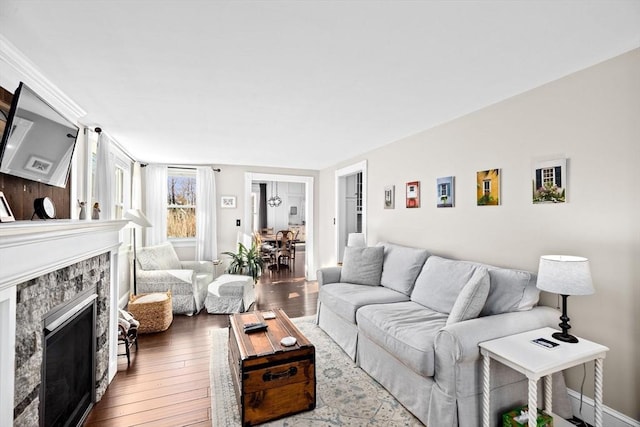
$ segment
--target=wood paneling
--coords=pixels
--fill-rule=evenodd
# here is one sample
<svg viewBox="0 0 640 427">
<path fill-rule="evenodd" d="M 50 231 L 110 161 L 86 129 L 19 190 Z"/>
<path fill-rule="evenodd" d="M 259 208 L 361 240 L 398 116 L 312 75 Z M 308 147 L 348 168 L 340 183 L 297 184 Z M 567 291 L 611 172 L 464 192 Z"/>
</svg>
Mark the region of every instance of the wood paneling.
<svg viewBox="0 0 640 427">
<path fill-rule="evenodd" d="M 70 211 L 70 193 L 71 183 L 69 179 L 66 188 L 56 187 L 2 173 L 0 173 L 0 189 L 4 194 L 16 220 L 30 220 L 34 212 L 33 203 L 36 198 L 45 197 L 50 197 L 53 201 L 56 207 L 56 217 L 60 219 L 67 219 L 71 218 Z M 7 115 L 8 113 L 13 95 L 5 89 L 0 86 L 0 107 Z M 0 114 L 0 134 L 4 129 L 6 120 L 4 115 Z"/>
</svg>

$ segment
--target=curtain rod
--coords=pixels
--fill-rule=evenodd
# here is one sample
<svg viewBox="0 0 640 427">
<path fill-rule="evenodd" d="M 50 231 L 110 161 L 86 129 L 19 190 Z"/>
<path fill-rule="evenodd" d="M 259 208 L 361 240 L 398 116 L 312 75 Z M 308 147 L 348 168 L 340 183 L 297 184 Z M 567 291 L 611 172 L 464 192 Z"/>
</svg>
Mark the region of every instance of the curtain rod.
<svg viewBox="0 0 640 427">
<path fill-rule="evenodd" d="M 166 165 L 166 166 L 171 168 L 192 169 L 194 170 L 198 167 L 210 167 L 212 166 L 208 164 L 204 164 L 200 165 L 196 164 L 197 165 Z M 213 168 L 211 169 L 215 172 L 221 172 L 221 168 Z M 149 164 L 147 163 L 141 163 L 141 167 L 145 167 Z"/>
</svg>

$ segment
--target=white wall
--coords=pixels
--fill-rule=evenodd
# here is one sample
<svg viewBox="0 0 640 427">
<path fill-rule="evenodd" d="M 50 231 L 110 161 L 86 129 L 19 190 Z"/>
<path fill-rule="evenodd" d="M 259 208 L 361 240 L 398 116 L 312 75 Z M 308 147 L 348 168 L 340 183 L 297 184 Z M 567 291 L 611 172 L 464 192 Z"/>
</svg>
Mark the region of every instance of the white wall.
<svg viewBox="0 0 640 427">
<path fill-rule="evenodd" d="M 640 328 L 636 312 L 640 299 L 640 66 L 640 49 L 626 54 L 450 122 L 388 145 L 320 172 L 319 243 L 320 266 L 335 265 L 333 218 L 334 170 L 365 158 L 368 163 L 368 242 L 388 241 L 427 248 L 438 255 L 536 271 L 540 255 L 554 253 L 580 255 L 590 258 L 596 294 L 569 298 L 569 314 L 574 334 L 607 345 L 611 349 L 605 361 L 604 400 L 606 405 L 635 419 L 640 419 Z M 535 159 L 568 157 L 568 203 L 559 205 L 533 205 L 531 201 L 531 166 Z M 502 172 L 502 206 L 476 207 L 476 171 L 499 167 Z M 455 175 L 456 208 L 436 208 L 436 178 Z M 405 183 L 416 180 L 421 181 L 421 208 L 406 210 L 404 200 Z M 394 184 L 396 188 L 395 210 L 383 210 L 383 187 Z M 569 387 L 580 391 L 582 368 L 574 368 L 568 372 Z M 556 296 L 543 294 L 543 303 L 556 306 Z M 592 397 L 593 379 L 588 373 L 585 392 Z"/>
</svg>

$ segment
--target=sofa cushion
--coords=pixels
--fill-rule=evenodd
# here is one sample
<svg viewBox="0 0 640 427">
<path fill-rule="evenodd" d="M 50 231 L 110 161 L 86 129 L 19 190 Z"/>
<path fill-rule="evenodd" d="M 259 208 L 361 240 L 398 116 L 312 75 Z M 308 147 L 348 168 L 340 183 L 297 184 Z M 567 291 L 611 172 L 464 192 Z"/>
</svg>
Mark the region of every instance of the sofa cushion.
<svg viewBox="0 0 640 427">
<path fill-rule="evenodd" d="M 331 310 L 346 320 L 355 324 L 356 320 L 356 311 L 364 305 L 375 304 L 391 303 L 395 302 L 408 301 L 409 297 L 405 295 L 381 286 L 375 287 L 364 286 L 350 283 L 331 283 L 321 287 L 319 293 L 319 299 L 322 304 L 326 304 Z"/>
<path fill-rule="evenodd" d="M 508 312 L 529 310 L 538 303 L 540 292 L 536 286 L 536 275 L 530 272 L 519 270 L 500 268 L 491 266 L 487 266 L 489 270 L 490 282 L 490 290 L 484 307 L 481 312 L 481 316 L 499 314 Z"/>
<path fill-rule="evenodd" d="M 450 313 L 446 323 L 448 325 L 462 321 L 472 319 L 478 317 L 486 301 L 490 287 L 490 281 L 489 276 L 485 270 L 484 274 L 480 274 L 481 270 L 477 270 L 473 277 L 464 287 L 458 296 Z"/>
<path fill-rule="evenodd" d="M 486 268 L 476 263 L 472 263 L 447 259 L 435 256 L 431 256 L 427 260 L 420 274 L 417 279 L 411 296 L 411 300 L 441 313 L 449 314 L 453 307 L 458 296 L 466 284 L 473 280 L 479 280 L 482 276 L 487 274 Z"/>
<path fill-rule="evenodd" d="M 427 250 L 399 245 L 386 242 L 382 242 L 377 245 L 384 247 L 384 256 L 381 280 L 381 285 L 405 294 L 410 295 L 416 280 L 426 260 L 430 254 Z"/>
<path fill-rule="evenodd" d="M 170 242 L 166 242 L 159 245 L 138 248 L 136 258 L 140 266 L 144 270 L 174 270 L 181 269 L 182 266 L 173 246 Z"/>
<path fill-rule="evenodd" d="M 379 286 L 381 276 L 384 251 L 382 247 L 346 247 L 344 255 L 340 281 L 344 283 L 349 283 L 373 286 Z"/>
<path fill-rule="evenodd" d="M 356 314 L 359 332 L 363 334 L 395 357 L 412 370 L 422 376 L 430 377 L 434 375 L 435 369 L 435 354 L 434 343 L 437 331 L 445 326 L 447 315 L 435 311 L 410 301 L 391 304 L 381 304 L 362 307 Z"/>
</svg>

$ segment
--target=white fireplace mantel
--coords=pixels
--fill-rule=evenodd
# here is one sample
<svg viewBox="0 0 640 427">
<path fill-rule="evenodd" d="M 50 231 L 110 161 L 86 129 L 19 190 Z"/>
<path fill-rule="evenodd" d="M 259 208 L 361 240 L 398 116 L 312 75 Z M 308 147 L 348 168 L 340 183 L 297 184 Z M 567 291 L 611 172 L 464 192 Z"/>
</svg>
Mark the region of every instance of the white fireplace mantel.
<svg viewBox="0 0 640 427">
<path fill-rule="evenodd" d="M 76 220 L 50 220 L 46 221 L 21 221 L 0 224 L 0 425 L 13 425 L 14 375 L 16 317 L 16 286 L 21 283 L 62 268 L 91 257 L 107 252 L 111 252 L 110 285 L 110 335 L 109 381 L 113 378 L 117 370 L 117 318 L 118 296 L 117 252 L 121 243 L 120 230 L 129 222 L 122 220 L 100 220 L 96 221 Z"/>
</svg>

